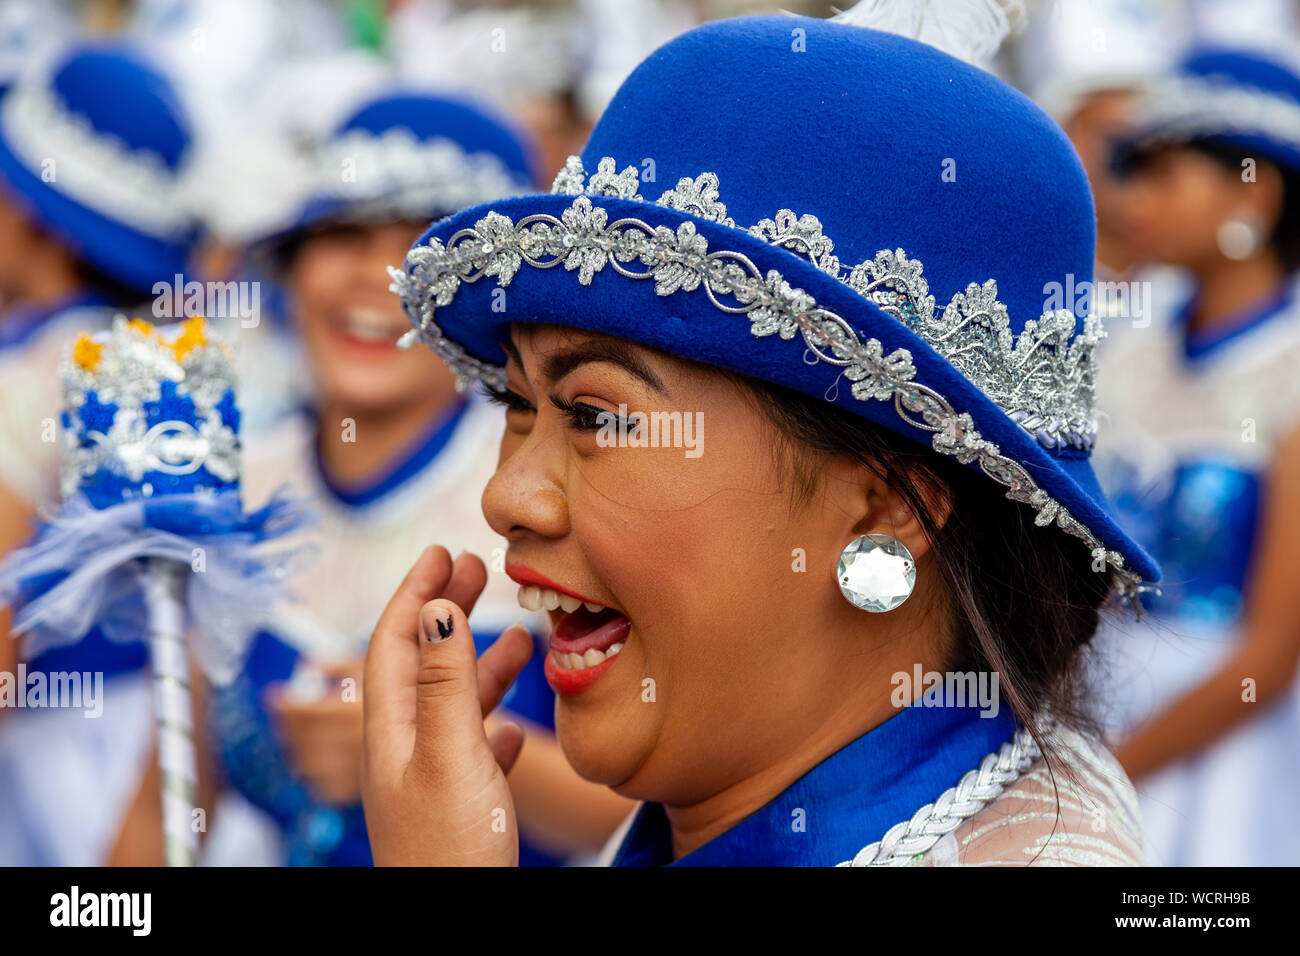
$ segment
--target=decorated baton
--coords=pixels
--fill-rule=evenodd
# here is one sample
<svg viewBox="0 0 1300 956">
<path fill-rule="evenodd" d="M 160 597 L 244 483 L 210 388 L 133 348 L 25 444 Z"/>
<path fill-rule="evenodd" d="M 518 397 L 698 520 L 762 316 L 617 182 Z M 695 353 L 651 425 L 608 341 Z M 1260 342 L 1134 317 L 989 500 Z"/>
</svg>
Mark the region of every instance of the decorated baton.
<svg viewBox="0 0 1300 956">
<path fill-rule="evenodd" d="M 27 656 L 80 641 L 94 627 L 114 642 L 147 642 L 151 666 L 166 858 L 168 866 L 194 865 L 198 852 L 197 767 L 190 679 L 192 657 L 210 680 L 223 685 L 236 675 L 250 640 L 264 622 L 287 571 L 288 552 L 268 549 L 268 542 L 302 522 L 300 509 L 280 492 L 258 511 L 245 512 L 240 492 L 239 427 L 231 353 L 199 316 L 163 329 L 118 317 L 110 331 L 79 337 L 63 366 L 61 506 L 43 522 L 31 543 L 0 562 L 0 600 L 15 607 L 14 635 L 24 635 Z"/>
</svg>

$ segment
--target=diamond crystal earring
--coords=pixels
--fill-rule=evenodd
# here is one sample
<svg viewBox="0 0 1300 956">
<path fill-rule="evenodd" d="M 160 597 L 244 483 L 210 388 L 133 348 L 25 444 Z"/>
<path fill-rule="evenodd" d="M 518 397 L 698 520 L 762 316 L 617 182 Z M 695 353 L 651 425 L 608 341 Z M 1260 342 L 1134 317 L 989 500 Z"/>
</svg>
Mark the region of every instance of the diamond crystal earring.
<svg viewBox="0 0 1300 956">
<path fill-rule="evenodd" d="M 886 534 L 867 534 L 859 537 L 844 548 L 837 563 L 837 581 L 844 597 L 856 607 L 873 613 L 886 612 L 899 607 L 911 595 L 915 582 L 915 562 L 910 552 L 900 541 Z"/>
<path fill-rule="evenodd" d="M 1221 253 L 1227 258 L 1236 261 L 1248 259 L 1258 251 L 1263 242 L 1263 230 L 1256 217 L 1243 213 L 1226 220 L 1219 226 L 1216 235 L 1216 240 Z"/>
</svg>

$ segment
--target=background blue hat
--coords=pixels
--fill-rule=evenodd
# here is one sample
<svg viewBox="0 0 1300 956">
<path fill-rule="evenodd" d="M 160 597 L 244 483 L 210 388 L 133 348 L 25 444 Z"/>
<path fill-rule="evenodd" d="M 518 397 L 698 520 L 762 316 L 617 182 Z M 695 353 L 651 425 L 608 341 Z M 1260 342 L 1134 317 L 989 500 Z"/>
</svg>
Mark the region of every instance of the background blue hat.
<svg viewBox="0 0 1300 956">
<path fill-rule="evenodd" d="M 429 342 L 463 376 L 500 382 L 501 343 L 513 321 L 549 322 L 608 333 L 825 398 L 981 470 L 1037 511 L 1037 521 L 1067 530 L 1117 571 L 1116 580 L 1128 594 L 1160 573 L 1151 558 L 1117 526 L 1088 461 L 1096 427 L 1091 406 L 1093 355 L 1101 333 L 1097 319 L 1077 315 L 1060 290 L 1084 288 L 1093 275 L 1094 213 L 1085 173 L 1062 131 L 1033 103 L 986 72 L 915 41 L 862 28 L 802 17 L 754 17 L 715 22 L 685 33 L 650 56 L 625 82 L 594 130 L 581 158 L 571 159 L 549 195 L 515 198 L 471 209 L 436 223 L 413 247 L 393 284 L 417 328 L 407 338 Z M 508 284 L 508 310 L 492 309 L 492 291 Z"/>
<path fill-rule="evenodd" d="M 11 85 L 0 101 L 0 189 L 82 259 L 125 285 L 147 293 L 157 281 L 171 282 L 175 273 L 184 272 L 198 230 L 183 192 L 183 177 L 191 139 L 188 124 L 171 84 L 130 49 L 116 44 L 90 44 L 74 48 L 55 61 L 53 69 L 25 77 Z"/>
<path fill-rule="evenodd" d="M 1234 146 L 1300 173 L 1300 76 L 1289 66 L 1255 52 L 1206 48 L 1191 53 L 1174 75 L 1151 85 L 1141 97 L 1137 128 L 1118 145 L 1117 158 L 1123 164 L 1141 151 L 1158 146 L 1208 142 Z"/>
<path fill-rule="evenodd" d="M 301 232 L 327 223 L 341 221 L 427 220 L 504 196 L 526 192 L 533 188 L 533 147 L 522 132 L 487 109 L 464 101 L 412 91 L 394 91 L 368 101 L 348 118 L 316 149 L 307 197 L 293 222 L 259 244 L 270 252 Z"/>
</svg>

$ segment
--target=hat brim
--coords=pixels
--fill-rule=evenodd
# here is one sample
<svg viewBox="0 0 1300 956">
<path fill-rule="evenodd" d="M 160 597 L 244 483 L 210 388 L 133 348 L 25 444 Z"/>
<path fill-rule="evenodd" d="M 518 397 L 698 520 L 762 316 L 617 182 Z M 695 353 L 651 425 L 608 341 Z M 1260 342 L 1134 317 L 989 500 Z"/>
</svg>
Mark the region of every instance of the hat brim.
<svg viewBox="0 0 1300 956">
<path fill-rule="evenodd" d="M 1133 131 L 1116 141 L 1112 154 L 1112 167 L 1121 171 L 1136 162 L 1143 156 L 1161 149 L 1185 147 L 1203 143 L 1231 147 L 1251 156 L 1272 162 L 1295 174 L 1300 175 L 1300 146 L 1276 139 L 1262 133 L 1254 134 L 1241 133 L 1227 134 L 1188 134 L 1163 129 L 1157 126 Z"/>
<path fill-rule="evenodd" d="M 276 273 L 283 266 L 286 253 L 298 243 L 310 236 L 339 226 L 364 225 L 401 220 L 414 223 L 439 218 L 446 210 L 430 209 L 422 213 L 406 211 L 396 212 L 380 199 L 370 208 L 345 198 L 314 197 L 306 203 L 290 223 L 250 243 L 247 248 L 247 256 L 265 270 Z"/>
<path fill-rule="evenodd" d="M 501 287 L 494 275 L 461 282 L 450 302 L 435 309 L 435 320 L 442 333 L 475 358 L 490 365 L 502 366 L 507 358 L 501 346 L 514 322 L 548 323 L 608 334 L 823 398 L 929 447 L 934 433 L 910 423 L 900 412 L 898 400 L 857 399 L 835 365 L 807 360 L 807 345 L 801 337 L 754 336 L 748 316 L 718 309 L 702 287 L 660 296 L 654 280 L 630 278 L 606 263 L 595 270 L 588 285 L 580 284 L 576 261 L 540 268 L 523 262 L 502 296 L 493 293 Z M 609 196 L 589 196 L 593 207 L 605 210 L 607 224 L 628 218 L 674 230 L 688 221 L 714 252 L 724 250 L 747 257 L 762 277 L 774 269 L 792 286 L 812 296 L 818 306 L 845 319 L 861 339 L 878 339 L 886 356 L 898 349 L 907 349 L 916 372 L 913 380 L 941 395 L 956 412 L 969 414 L 981 436 L 1026 470 L 1032 480 L 1107 547 L 1123 557 L 1125 568 L 1150 583 L 1159 580 L 1158 564 L 1117 525 L 1085 451 L 1070 446 L 1051 453 L 914 331 L 809 260 L 740 229 L 652 203 Z M 412 250 L 437 239 L 445 246 L 492 211 L 517 222 L 527 216 L 544 215 L 560 219 L 578 197 L 566 194 L 544 194 L 511 198 L 477 206 L 434 223 Z"/>
<path fill-rule="evenodd" d="M 81 259 L 144 296 L 151 295 L 157 282 L 171 283 L 175 275 L 187 272 L 195 234 L 172 240 L 150 236 L 98 213 L 57 190 L 33 173 L 15 156 L 4 137 L 0 135 L 0 185 L 25 212 Z"/>
</svg>

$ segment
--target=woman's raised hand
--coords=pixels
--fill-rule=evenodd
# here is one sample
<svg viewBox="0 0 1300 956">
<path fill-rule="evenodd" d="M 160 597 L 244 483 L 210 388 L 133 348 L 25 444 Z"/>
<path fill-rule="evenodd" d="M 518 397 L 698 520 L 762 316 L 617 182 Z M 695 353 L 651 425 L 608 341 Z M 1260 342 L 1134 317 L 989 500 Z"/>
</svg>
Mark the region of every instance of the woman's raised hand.
<svg viewBox="0 0 1300 956">
<path fill-rule="evenodd" d="M 483 722 L 532 655 L 532 639 L 523 627 L 508 628 L 478 660 L 466 618 L 486 583 L 486 569 L 479 558 L 465 553 L 453 560 L 442 546 L 425 549 L 389 602 L 372 635 L 365 666 L 362 796 L 374 860 L 377 865 L 515 865 L 518 861 L 518 835 L 514 808 L 506 777 L 523 745 L 523 733 L 516 723 L 503 723 L 489 740 Z"/>
</svg>

